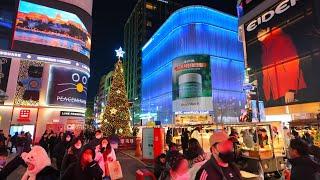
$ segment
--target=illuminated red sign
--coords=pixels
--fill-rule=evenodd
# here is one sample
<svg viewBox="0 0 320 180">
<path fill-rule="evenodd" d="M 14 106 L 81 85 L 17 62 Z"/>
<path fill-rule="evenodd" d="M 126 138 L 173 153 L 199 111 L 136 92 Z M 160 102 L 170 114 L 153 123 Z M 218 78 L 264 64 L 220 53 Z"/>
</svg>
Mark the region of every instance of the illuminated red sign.
<svg viewBox="0 0 320 180">
<path fill-rule="evenodd" d="M 27 110 L 24 109 L 20 110 L 18 121 L 30 121 L 30 110 Z"/>
</svg>

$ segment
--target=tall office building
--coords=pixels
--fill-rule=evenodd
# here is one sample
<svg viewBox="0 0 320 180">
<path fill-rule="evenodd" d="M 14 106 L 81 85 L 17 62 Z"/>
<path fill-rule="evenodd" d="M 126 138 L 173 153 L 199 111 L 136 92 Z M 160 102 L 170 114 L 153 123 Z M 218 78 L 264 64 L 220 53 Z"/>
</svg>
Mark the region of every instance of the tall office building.
<svg viewBox="0 0 320 180">
<path fill-rule="evenodd" d="M 138 1 L 126 23 L 124 29 L 124 48 L 126 52 L 124 59 L 125 72 L 126 78 L 126 85 L 128 97 L 129 101 L 134 102 L 131 109 L 134 122 L 140 122 L 140 118 L 139 116 L 140 112 L 141 90 L 141 70 L 142 52 L 142 48 L 145 44 L 172 13 L 181 8 L 185 6 L 194 5 L 202 5 L 217 9 L 218 10 L 230 13 L 234 15 L 236 14 L 236 1 L 234 0 L 227 2 L 220 0 L 215 1 L 205 0 L 138 0 Z"/>
<path fill-rule="evenodd" d="M 94 112 L 95 110 L 96 123 L 100 124 L 101 120 L 102 122 L 104 109 L 107 104 L 108 96 L 111 86 L 113 71 L 111 71 L 105 75 L 102 76 L 100 80 L 99 87 L 99 89 L 96 97 L 95 98 L 95 103 L 94 108 L 95 106 Z"/>
</svg>

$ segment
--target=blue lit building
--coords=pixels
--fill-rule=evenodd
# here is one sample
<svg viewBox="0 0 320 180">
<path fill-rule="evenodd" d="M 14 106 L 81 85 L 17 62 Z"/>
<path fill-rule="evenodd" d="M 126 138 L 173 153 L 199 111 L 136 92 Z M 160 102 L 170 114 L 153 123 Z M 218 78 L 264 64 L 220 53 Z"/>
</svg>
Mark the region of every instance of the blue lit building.
<svg viewBox="0 0 320 180">
<path fill-rule="evenodd" d="M 242 45 L 238 40 L 238 19 L 232 16 L 210 8 L 202 6 L 190 6 L 178 10 L 170 16 L 167 20 L 151 38 L 142 49 L 142 95 L 140 119 L 144 122 L 149 120 L 156 121 L 160 121 L 164 124 L 178 123 L 200 123 L 214 121 L 219 122 L 223 121 L 226 122 L 237 121 L 245 104 L 245 95 L 242 90 L 244 74 L 244 66 Z"/>
</svg>

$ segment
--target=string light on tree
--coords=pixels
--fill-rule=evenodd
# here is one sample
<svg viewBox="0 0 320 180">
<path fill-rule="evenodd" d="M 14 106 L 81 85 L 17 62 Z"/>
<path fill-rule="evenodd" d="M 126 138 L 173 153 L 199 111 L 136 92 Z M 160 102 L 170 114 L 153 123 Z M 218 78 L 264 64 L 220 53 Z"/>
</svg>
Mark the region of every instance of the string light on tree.
<svg viewBox="0 0 320 180">
<path fill-rule="evenodd" d="M 101 128 L 104 133 L 108 136 L 112 135 L 113 133 L 117 134 L 121 136 L 130 136 L 130 116 L 128 99 L 126 93 L 125 81 L 121 58 L 123 58 L 124 52 L 121 47 L 116 51 L 116 56 L 118 57 L 118 61 L 115 65 L 115 69 L 113 75 L 110 89 L 107 102 L 107 105 L 104 111 L 103 120 Z"/>
</svg>

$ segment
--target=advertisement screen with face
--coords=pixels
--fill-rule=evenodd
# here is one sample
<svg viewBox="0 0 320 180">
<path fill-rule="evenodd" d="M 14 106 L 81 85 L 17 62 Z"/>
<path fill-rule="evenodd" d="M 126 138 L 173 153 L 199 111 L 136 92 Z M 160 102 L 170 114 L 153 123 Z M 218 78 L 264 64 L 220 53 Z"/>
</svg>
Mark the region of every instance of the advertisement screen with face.
<svg viewBox="0 0 320 180">
<path fill-rule="evenodd" d="M 282 0 L 261 14 L 245 24 L 245 28 L 247 61 L 248 66 L 255 71 L 250 73 L 250 81 L 258 79 L 258 88 L 260 97 L 265 103 L 265 107 L 279 106 L 289 104 L 320 101 L 320 84 L 318 78 L 320 75 L 319 67 L 320 69 L 320 2 L 317 0 Z"/>
<path fill-rule="evenodd" d="M 20 0 L 15 27 L 12 49 L 20 51 L 52 56 L 56 56 L 70 59 L 74 59 L 86 64 L 89 64 L 91 44 L 91 16 L 84 11 L 71 5 L 62 2 L 49 0 L 50 1 L 24 0 Z"/>
<path fill-rule="evenodd" d="M 173 60 L 172 72 L 173 82 L 172 80 L 173 94 L 173 111 L 210 111 L 213 109 L 212 100 L 211 74 L 210 61 L 210 55 L 191 55 L 177 58 Z"/>
<path fill-rule="evenodd" d="M 89 76 L 87 73 L 74 69 L 67 68 L 59 66 L 51 66 L 50 70 L 48 91 L 47 102 L 50 105 L 58 105 L 69 106 L 73 107 L 73 106 L 85 108 L 86 107 L 87 89 L 87 85 Z"/>
</svg>

